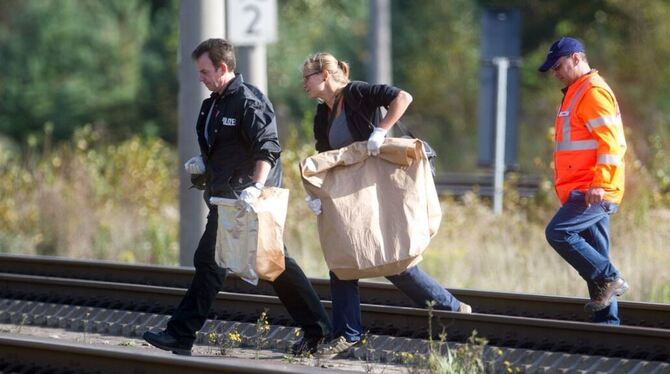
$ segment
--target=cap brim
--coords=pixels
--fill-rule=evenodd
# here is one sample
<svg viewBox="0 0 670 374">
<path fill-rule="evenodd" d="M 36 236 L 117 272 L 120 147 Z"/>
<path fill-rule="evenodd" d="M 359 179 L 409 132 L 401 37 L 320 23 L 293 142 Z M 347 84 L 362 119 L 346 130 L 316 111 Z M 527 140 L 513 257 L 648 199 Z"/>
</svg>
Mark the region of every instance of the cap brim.
<svg viewBox="0 0 670 374">
<path fill-rule="evenodd" d="M 553 67 L 561 56 L 548 56 L 546 60 L 538 69 L 541 72 L 546 72 Z"/>
</svg>

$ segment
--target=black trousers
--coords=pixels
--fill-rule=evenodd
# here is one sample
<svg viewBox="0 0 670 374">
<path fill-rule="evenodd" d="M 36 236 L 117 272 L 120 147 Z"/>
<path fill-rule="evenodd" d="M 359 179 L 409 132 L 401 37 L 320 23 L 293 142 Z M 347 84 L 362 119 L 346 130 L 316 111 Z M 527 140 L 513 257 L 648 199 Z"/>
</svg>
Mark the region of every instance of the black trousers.
<svg viewBox="0 0 670 374">
<path fill-rule="evenodd" d="M 197 331 L 201 329 L 205 322 L 217 294 L 222 287 L 227 275 L 227 271 L 219 267 L 215 261 L 215 250 L 218 216 L 217 207 L 212 207 L 207 218 L 205 231 L 200 240 L 194 256 L 195 275 L 189 288 L 167 325 L 167 332 L 185 344 L 192 344 L 195 340 Z M 317 337 L 328 336 L 332 330 L 330 322 L 316 292 L 302 270 L 292 258 L 285 257 L 285 270 L 272 284 L 276 293 L 293 319 L 303 330 L 306 337 Z"/>
</svg>

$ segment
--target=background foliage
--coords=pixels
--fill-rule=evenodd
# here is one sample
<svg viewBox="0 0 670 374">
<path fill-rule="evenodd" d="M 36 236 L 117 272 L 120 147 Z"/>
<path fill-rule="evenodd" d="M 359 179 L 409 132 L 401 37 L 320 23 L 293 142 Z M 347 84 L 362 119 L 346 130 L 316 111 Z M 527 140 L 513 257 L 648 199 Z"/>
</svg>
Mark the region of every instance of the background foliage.
<svg viewBox="0 0 670 374">
<path fill-rule="evenodd" d="M 613 223 L 614 256 L 633 283 L 650 285 L 633 291 L 631 297 L 643 300 L 670 300 L 670 278 L 659 265 L 669 262 L 665 244 L 670 238 L 670 163 L 666 162 L 670 146 L 670 72 L 665 63 L 670 57 L 669 31 L 670 3 L 663 0 L 526 1 L 518 0 L 392 0 L 393 83 L 413 94 L 415 100 L 403 121 L 438 149 L 440 171 L 474 171 L 476 163 L 476 118 L 479 66 L 480 10 L 484 7 L 516 7 L 522 11 L 522 53 L 518 155 L 522 173 L 541 176 L 541 189 L 534 199 L 521 199 L 512 192 L 506 197 L 504 218 L 491 216 L 487 202 L 472 196 L 460 201 L 445 199 L 443 225 L 422 266 L 450 286 L 577 294 L 585 292 L 575 273 L 557 257 L 544 241 L 543 228 L 557 206 L 551 186 L 551 120 L 561 97 L 559 82 L 536 71 L 552 41 L 565 33 L 583 39 L 590 61 L 613 87 L 621 106 L 629 144 L 627 196 Z M 4 0 L 0 2 L 0 194 L 0 251 L 62 255 L 169 264 L 177 262 L 177 173 L 182 171 L 176 161 L 177 98 L 178 0 Z M 268 87 L 279 118 L 287 185 L 292 191 L 286 239 L 291 252 L 311 275 L 326 276 L 314 222 L 304 205 L 296 163 L 313 152 L 311 122 L 316 104 L 302 92 L 301 64 L 308 55 L 324 50 L 351 64 L 351 79 L 364 80 L 370 56 L 367 50 L 368 3 L 357 0 L 279 0 L 279 41 L 268 47 Z M 554 274 L 553 279 L 538 278 L 543 274 Z"/>
<path fill-rule="evenodd" d="M 0 122 L 0 132 L 20 141 L 40 133 L 45 123 L 53 124 L 53 137 L 57 140 L 68 139 L 77 128 L 88 123 L 116 129 L 110 134 L 119 140 L 141 131 L 158 134 L 174 142 L 176 109 L 175 61 L 177 41 L 176 2 L 150 2 L 138 0 L 118 1 L 79 1 L 75 0 L 33 1 L 3 0 L 0 4 Z"/>
</svg>

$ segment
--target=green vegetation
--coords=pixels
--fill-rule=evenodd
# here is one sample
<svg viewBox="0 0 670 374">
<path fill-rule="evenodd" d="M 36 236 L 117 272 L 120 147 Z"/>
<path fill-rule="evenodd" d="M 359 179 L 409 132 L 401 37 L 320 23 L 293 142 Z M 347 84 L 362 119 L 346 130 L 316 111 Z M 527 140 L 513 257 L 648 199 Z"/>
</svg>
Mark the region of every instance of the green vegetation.
<svg viewBox="0 0 670 374">
<path fill-rule="evenodd" d="M 3 0 L 0 5 L 0 133 L 15 139 L 23 140 L 40 133 L 45 123 L 53 124 L 53 135 L 56 140 L 68 139 L 77 128 L 87 123 L 115 129 L 106 135 L 122 140 L 137 133 L 158 134 L 169 140 L 175 140 L 177 89 L 176 75 L 177 21 L 178 1 L 111 0 L 84 2 L 72 0 L 40 1 Z"/>
<path fill-rule="evenodd" d="M 71 141 L 53 148 L 32 146 L 24 153 L 0 144 L 0 225 L 0 251 L 4 252 L 104 259 L 141 263 L 178 264 L 178 205 L 176 193 L 177 170 L 175 150 L 158 138 L 137 136 L 117 144 L 107 144 L 100 132 L 85 127 L 78 130 Z M 548 178 L 535 198 L 520 198 L 511 191 L 506 195 L 504 216 L 493 216 L 489 203 L 478 199 L 474 193 L 459 201 L 444 196 L 442 202 L 443 218 L 441 227 L 425 254 L 421 267 L 448 287 L 460 287 L 506 291 L 586 296 L 586 288 L 577 274 L 549 247 L 544 237 L 544 228 L 558 205 Z M 612 219 L 612 258 L 633 287 L 624 299 L 660 302 L 670 302 L 670 276 L 664 267 L 670 260 L 666 246 L 670 239 L 670 208 L 664 202 L 667 196 L 644 188 L 652 177 L 642 168 L 631 167 L 629 191 L 620 210 Z M 327 277 L 327 270 L 319 244 L 315 218 L 304 202 L 297 162 L 314 152 L 310 145 L 299 146 L 294 132 L 285 138 L 284 166 L 286 171 L 285 186 L 291 190 L 285 238 L 290 253 L 310 276 Z M 630 160 L 628 165 L 637 165 L 640 161 Z"/>
<path fill-rule="evenodd" d="M 104 141 L 104 134 L 87 126 L 77 130 L 71 142 L 61 144 L 51 150 L 46 140 L 42 149 L 30 145 L 23 154 L 0 144 L 0 173 L 3 181 L 0 188 L 0 252 L 107 259 L 131 262 L 164 263 L 176 263 L 178 256 L 177 248 L 178 212 L 176 205 L 176 153 L 162 141 L 154 137 L 134 136 L 123 142 L 111 144 Z"/>
<path fill-rule="evenodd" d="M 523 14 L 520 116 L 518 120 L 520 173 L 538 175 L 542 181 L 540 193 L 532 200 L 507 193 L 503 218 L 492 215 L 487 203 L 472 194 L 459 202 L 444 196 L 442 225 L 421 266 L 447 286 L 585 296 L 586 289 L 576 273 L 545 243 L 544 227 L 558 206 L 551 183 L 551 122 L 561 94 L 558 82 L 535 71 L 554 38 L 567 33 L 585 40 L 590 63 L 604 75 L 619 99 L 629 142 L 627 190 L 623 205 L 612 221 L 612 257 L 633 288 L 625 299 L 670 302 L 670 275 L 663 266 L 670 258 L 666 245 L 670 240 L 670 91 L 670 72 L 663 63 L 670 57 L 670 45 L 666 41 L 670 3 L 663 0 L 639 2 L 615 0 L 531 2 L 519 0 L 412 1 L 392 1 L 394 83 L 412 93 L 415 99 L 404 121 L 438 150 L 440 172 L 472 170 L 476 163 L 474 150 L 479 64 L 480 6 L 517 6 Z M 0 9 L 0 251 L 163 264 L 177 264 L 178 228 L 177 173 L 182 171 L 176 157 L 178 12 L 179 1 L 104 0 L 93 2 L 70 0 L 3 0 Z M 287 187 L 292 191 L 286 230 L 287 248 L 311 276 L 325 277 L 327 273 L 318 242 L 315 219 L 304 203 L 297 162 L 314 152 L 311 123 L 315 104 L 302 93 L 300 65 L 310 53 L 326 50 L 351 63 L 352 79 L 364 79 L 369 59 L 366 47 L 368 9 L 364 1 L 352 0 L 279 0 L 279 42 L 268 47 L 268 85 L 280 127 Z"/>
</svg>

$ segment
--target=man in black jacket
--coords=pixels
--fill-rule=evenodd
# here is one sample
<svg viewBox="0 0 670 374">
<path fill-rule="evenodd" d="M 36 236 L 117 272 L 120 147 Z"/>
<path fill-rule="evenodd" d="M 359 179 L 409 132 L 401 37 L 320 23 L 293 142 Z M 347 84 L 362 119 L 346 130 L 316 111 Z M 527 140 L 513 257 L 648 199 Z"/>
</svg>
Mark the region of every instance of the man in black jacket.
<svg viewBox="0 0 670 374">
<path fill-rule="evenodd" d="M 203 42 L 193 51 L 192 56 L 198 69 L 200 81 L 212 92 L 211 97 L 203 101 L 196 127 L 201 155 L 192 158 L 185 165 L 185 170 L 205 188 L 204 196 L 209 208 L 206 227 L 194 256 L 195 274 L 190 287 L 169 321 L 165 330 L 157 333 L 147 332 L 143 336 L 146 341 L 157 347 L 177 354 L 190 355 L 196 332 L 202 328 L 208 316 L 211 306 L 227 275 L 226 270 L 219 267 L 214 260 L 218 216 L 217 208 L 208 202 L 210 196 L 238 198 L 242 204 L 249 205 L 258 198 L 264 185 L 280 187 L 282 176 L 280 157 L 281 148 L 278 141 L 276 121 L 272 104 L 256 87 L 244 82 L 242 76 L 235 73 L 235 58 L 233 46 L 223 39 L 210 39 Z M 293 354 L 314 353 L 319 342 L 330 335 L 331 327 L 327 315 L 315 291 L 301 269 L 293 259 L 287 256 L 285 260 L 286 269 L 272 284 L 275 291 L 291 316 L 304 331 L 303 339 L 291 348 Z"/>
</svg>

